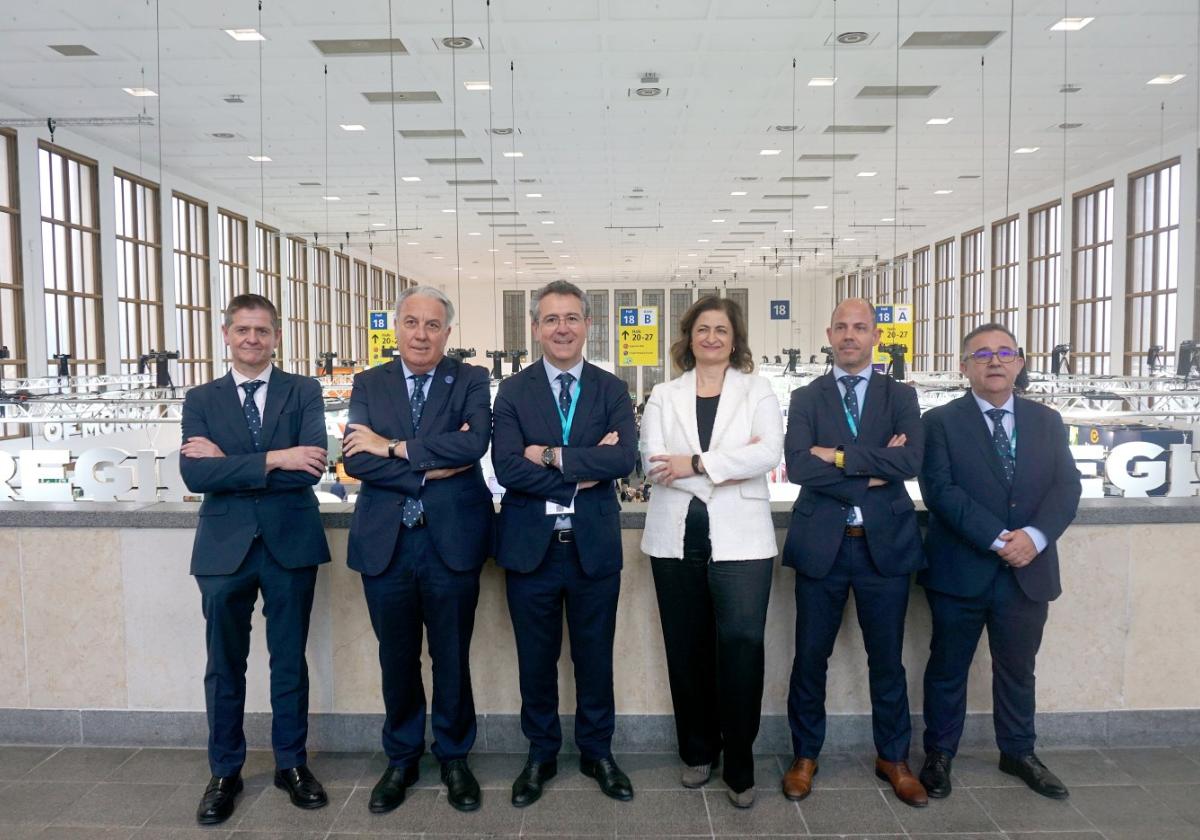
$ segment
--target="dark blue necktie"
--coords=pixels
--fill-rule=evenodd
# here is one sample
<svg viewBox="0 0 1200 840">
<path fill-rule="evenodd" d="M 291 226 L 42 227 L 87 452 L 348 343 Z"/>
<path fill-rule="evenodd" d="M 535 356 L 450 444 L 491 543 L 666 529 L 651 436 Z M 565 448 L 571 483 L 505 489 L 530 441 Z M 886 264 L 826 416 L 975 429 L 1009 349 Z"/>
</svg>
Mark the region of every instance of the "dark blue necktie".
<svg viewBox="0 0 1200 840">
<path fill-rule="evenodd" d="M 254 399 L 254 395 L 258 388 L 265 385 L 265 381 L 257 380 L 249 380 L 242 384 L 245 394 L 242 406 L 255 450 L 263 451 L 263 443 L 261 439 L 262 426 L 261 415 Z"/>
<path fill-rule="evenodd" d="M 986 411 L 987 416 L 992 420 L 993 424 L 992 440 L 997 454 L 1000 459 L 1006 479 L 1011 484 L 1015 471 L 1015 458 L 1009 437 L 1003 426 L 1003 419 L 1007 411 L 1001 408 L 994 408 Z"/>
<path fill-rule="evenodd" d="M 855 375 L 845 375 L 839 378 L 845 389 L 845 394 L 843 400 L 847 412 L 853 419 L 853 432 L 856 439 L 860 417 L 859 412 L 860 411 L 856 389 L 858 383 L 863 381 L 863 377 Z"/>
<path fill-rule="evenodd" d="M 559 406 L 564 418 L 569 417 L 572 402 L 571 387 L 576 378 L 568 372 L 562 372 L 556 377 L 560 384 L 559 395 Z M 568 442 L 564 440 L 564 445 Z"/>
<path fill-rule="evenodd" d="M 425 402 L 424 384 L 431 378 L 429 374 L 410 375 L 414 383 L 413 391 L 410 397 L 411 416 L 414 432 L 418 431 Z M 413 528 L 419 521 L 423 513 L 423 506 L 420 500 L 409 496 L 405 501 L 402 512 L 402 522 L 406 528 Z"/>
</svg>

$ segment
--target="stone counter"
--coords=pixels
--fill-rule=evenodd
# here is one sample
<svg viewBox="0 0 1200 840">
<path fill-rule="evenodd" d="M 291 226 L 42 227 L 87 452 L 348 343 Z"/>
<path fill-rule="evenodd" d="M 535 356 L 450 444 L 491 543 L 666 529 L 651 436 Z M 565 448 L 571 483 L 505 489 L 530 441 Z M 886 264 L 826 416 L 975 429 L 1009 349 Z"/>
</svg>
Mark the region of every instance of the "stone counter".
<svg viewBox="0 0 1200 840">
<path fill-rule="evenodd" d="M 200 598 L 188 568 L 196 504 L 15 504 L 0 504 L 0 742 L 203 746 L 205 736 L 202 677 L 204 652 Z M 1045 744 L 1200 743 L 1200 499 L 1087 500 L 1060 545 L 1064 596 L 1053 604 L 1038 667 L 1041 738 Z M 319 572 L 309 648 L 314 749 L 371 749 L 377 746 L 380 707 L 378 663 L 359 576 L 344 567 L 349 510 L 329 504 L 321 507 L 334 560 Z M 645 505 L 627 505 L 622 514 L 625 559 L 616 643 L 617 749 L 673 750 L 673 729 L 662 642 L 649 564 L 638 548 Z M 479 749 L 523 751 L 513 639 L 500 570 L 490 563 L 484 570 L 471 661 L 481 719 Z M 865 654 L 850 606 L 829 669 L 830 748 L 852 748 L 871 744 Z M 777 569 L 768 617 L 763 730 L 758 749 L 787 752 L 786 697 L 793 643 L 792 570 Z M 254 747 L 267 745 L 269 702 L 262 621 L 256 621 L 248 680 L 248 734 Z M 928 648 L 929 616 L 922 590 L 913 587 L 905 645 L 912 709 L 921 709 L 921 678 Z M 967 744 L 991 744 L 990 661 L 982 644 L 971 671 Z M 560 670 L 563 711 L 575 707 L 569 655 L 565 648 Z M 775 510 L 778 541 L 782 545 L 788 506 Z"/>
</svg>

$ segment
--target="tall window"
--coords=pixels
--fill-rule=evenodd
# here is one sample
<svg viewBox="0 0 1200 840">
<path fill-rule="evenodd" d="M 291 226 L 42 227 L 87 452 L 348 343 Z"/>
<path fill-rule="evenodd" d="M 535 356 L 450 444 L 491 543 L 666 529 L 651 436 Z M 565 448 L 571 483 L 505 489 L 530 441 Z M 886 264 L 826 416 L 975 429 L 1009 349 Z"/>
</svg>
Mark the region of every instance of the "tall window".
<svg viewBox="0 0 1200 840">
<path fill-rule="evenodd" d="M 1017 327 L 1020 253 L 1019 244 L 1019 217 L 1015 215 L 992 224 L 992 262 L 991 321 L 1002 324 L 1015 333 Z"/>
<path fill-rule="evenodd" d="M 338 350 L 333 345 L 333 337 L 331 319 L 331 256 L 328 248 L 316 247 L 314 251 L 314 267 L 312 308 L 312 321 L 317 355 Z"/>
<path fill-rule="evenodd" d="M 681 336 L 681 318 L 693 302 L 693 289 L 689 288 L 672 289 L 669 296 L 670 306 L 669 340 L 667 353 L 670 354 L 670 349 Z M 677 376 L 681 372 L 672 364 L 672 375 Z"/>
<path fill-rule="evenodd" d="M 1175 352 L 1177 315 L 1179 199 L 1180 165 L 1177 158 L 1131 175 L 1129 189 L 1128 261 L 1127 265 L 1125 373 L 1130 376 L 1149 373 L 1149 354 L 1151 347 L 1158 346 L 1164 362 L 1172 366 Z"/>
<path fill-rule="evenodd" d="M 930 249 L 926 247 L 913 252 L 912 269 L 914 281 L 914 336 L 913 367 L 919 371 L 928 371 L 932 369 L 932 320 L 933 310 L 930 280 Z"/>
<path fill-rule="evenodd" d="M 369 302 L 371 310 L 382 310 L 386 308 L 390 305 L 390 301 L 385 302 L 384 281 L 384 274 L 382 268 L 373 265 L 370 270 L 370 300 Z"/>
<path fill-rule="evenodd" d="M 353 314 L 354 346 L 354 358 L 361 365 L 365 365 L 368 353 L 368 267 L 366 263 L 360 260 L 354 260 L 353 265 L 352 310 Z"/>
<path fill-rule="evenodd" d="M 116 254 L 122 372 L 136 372 L 139 356 L 153 349 L 164 350 L 164 325 L 161 265 L 161 239 L 159 227 L 159 191 L 156 185 L 118 171 L 114 177 Z"/>
<path fill-rule="evenodd" d="M 642 306 L 651 307 L 656 307 L 658 311 L 659 327 L 657 331 L 657 348 L 658 364 L 653 366 L 643 366 L 642 396 L 638 403 L 647 398 L 654 385 L 664 381 L 666 368 L 664 354 L 665 335 L 663 320 L 666 314 L 665 299 L 665 292 L 661 289 L 643 289 L 641 293 Z M 737 290 L 728 290 L 728 296 L 732 298 Z"/>
<path fill-rule="evenodd" d="M 212 314 L 209 262 L 208 205 L 175 192 L 172 197 L 173 251 L 175 273 L 176 317 L 181 385 L 195 385 L 210 381 L 213 375 Z"/>
<path fill-rule="evenodd" d="M 219 242 L 218 253 L 221 295 L 220 307 L 222 314 L 234 296 L 251 292 L 250 286 L 247 241 L 248 225 L 246 218 L 218 209 Z"/>
<path fill-rule="evenodd" d="M 27 375 L 27 361 L 25 357 L 25 338 L 23 316 L 23 292 L 19 241 L 19 204 L 15 132 L 0 128 L 0 346 L 7 347 L 9 358 L 0 358 L 0 378 L 21 378 Z M 0 425 L 0 439 L 22 436 L 22 428 L 17 425 Z"/>
<path fill-rule="evenodd" d="M 933 326 L 934 348 L 934 370 L 945 371 L 956 369 L 957 349 L 955 345 L 954 324 L 958 309 L 956 298 L 956 281 L 955 239 L 951 238 L 935 244 L 934 267 L 934 321 Z"/>
<path fill-rule="evenodd" d="M 504 350 L 508 352 L 528 349 L 526 325 L 529 319 L 525 307 L 525 292 L 520 290 L 504 290 L 503 295 L 503 316 Z"/>
<path fill-rule="evenodd" d="M 1074 224 L 1070 343 L 1072 348 L 1072 373 L 1108 374 L 1110 369 L 1113 224 L 1113 183 L 1108 183 L 1074 196 L 1073 212 Z"/>
<path fill-rule="evenodd" d="M 406 288 L 404 278 L 398 278 L 396 272 L 384 271 L 384 296 L 382 308 L 388 308 L 393 307 L 400 291 Z"/>
<path fill-rule="evenodd" d="M 893 283 L 892 300 L 893 304 L 903 304 L 911 302 L 911 285 L 908 254 L 897 256 L 893 261 L 891 273 Z"/>
<path fill-rule="evenodd" d="M 619 311 L 621 307 L 637 307 L 637 290 L 624 289 L 614 291 L 614 306 L 618 317 L 614 318 L 614 340 L 619 348 L 619 335 L 620 327 Z M 629 394 L 636 394 L 637 388 L 637 367 L 623 367 L 619 365 L 620 353 L 616 352 L 614 356 L 615 374 L 626 384 L 626 389 Z M 715 296 L 719 293 L 714 289 L 712 294 Z"/>
<path fill-rule="evenodd" d="M 74 375 L 96 375 L 102 372 L 104 361 L 102 302 L 98 241 L 99 231 L 97 191 L 97 168 L 95 162 L 43 142 L 39 147 L 39 166 L 41 206 L 43 267 L 48 355 L 69 354 Z M 51 371 L 55 369 L 57 361 L 47 358 Z"/>
<path fill-rule="evenodd" d="M 256 272 L 254 290 L 268 299 L 282 312 L 283 303 L 283 287 L 281 265 L 281 238 L 278 230 L 261 224 L 256 223 Z M 282 340 L 275 353 L 275 363 L 282 366 L 286 353 L 286 341 Z"/>
<path fill-rule="evenodd" d="M 892 304 L 892 285 L 891 274 L 892 268 L 890 263 L 883 262 L 876 265 L 874 270 L 875 284 L 874 290 L 870 296 L 873 304 Z"/>
<path fill-rule="evenodd" d="M 289 367 L 292 372 L 304 374 L 312 370 L 309 335 L 309 286 L 308 247 L 305 240 L 290 237 L 287 241 L 288 253 L 288 283 L 289 302 L 288 327 L 285 344 L 289 351 Z"/>
<path fill-rule="evenodd" d="M 592 361 L 611 361 L 609 323 L 610 325 L 609 298 L 609 293 L 606 289 L 586 292 L 589 303 L 589 310 L 592 321 L 587 340 L 587 358 Z"/>
<path fill-rule="evenodd" d="M 1029 216 L 1030 250 L 1028 296 L 1028 327 L 1025 351 L 1027 364 L 1031 369 L 1048 371 L 1050 367 L 1050 354 L 1059 341 L 1058 329 L 1061 267 L 1061 250 L 1060 201 L 1031 210 Z"/>
<path fill-rule="evenodd" d="M 848 290 L 848 278 L 844 275 L 835 278 L 835 306 L 850 297 Z"/>
<path fill-rule="evenodd" d="M 341 252 L 334 254 L 334 270 L 333 291 L 334 309 L 336 320 L 334 343 L 333 349 L 337 352 L 339 364 L 353 358 L 354 342 L 352 333 L 351 288 L 351 262 L 349 256 Z"/>
<path fill-rule="evenodd" d="M 961 310 L 960 335 L 965 335 L 984 322 L 987 305 L 984 295 L 984 228 L 979 228 L 961 235 L 961 275 L 960 290 Z"/>
</svg>

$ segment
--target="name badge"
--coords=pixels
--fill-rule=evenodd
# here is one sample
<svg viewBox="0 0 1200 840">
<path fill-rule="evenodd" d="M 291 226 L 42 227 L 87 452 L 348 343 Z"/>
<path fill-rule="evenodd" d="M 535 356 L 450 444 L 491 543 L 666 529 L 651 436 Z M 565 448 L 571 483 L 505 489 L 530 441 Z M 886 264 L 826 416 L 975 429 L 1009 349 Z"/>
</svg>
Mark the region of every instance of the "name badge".
<svg viewBox="0 0 1200 840">
<path fill-rule="evenodd" d="M 545 503 L 546 507 L 546 515 L 555 517 L 562 516 L 571 515 L 575 513 L 574 504 L 574 499 L 569 506 L 563 506 L 548 499 Z"/>
</svg>

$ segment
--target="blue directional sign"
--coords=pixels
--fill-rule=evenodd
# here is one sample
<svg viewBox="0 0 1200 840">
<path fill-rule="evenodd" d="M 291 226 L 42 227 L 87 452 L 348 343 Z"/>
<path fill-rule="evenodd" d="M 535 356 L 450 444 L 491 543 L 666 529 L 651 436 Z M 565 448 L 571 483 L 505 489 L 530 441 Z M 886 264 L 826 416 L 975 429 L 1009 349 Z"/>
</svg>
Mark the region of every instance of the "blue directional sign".
<svg viewBox="0 0 1200 840">
<path fill-rule="evenodd" d="M 770 300 L 770 320 L 790 320 L 790 300 Z"/>
</svg>

